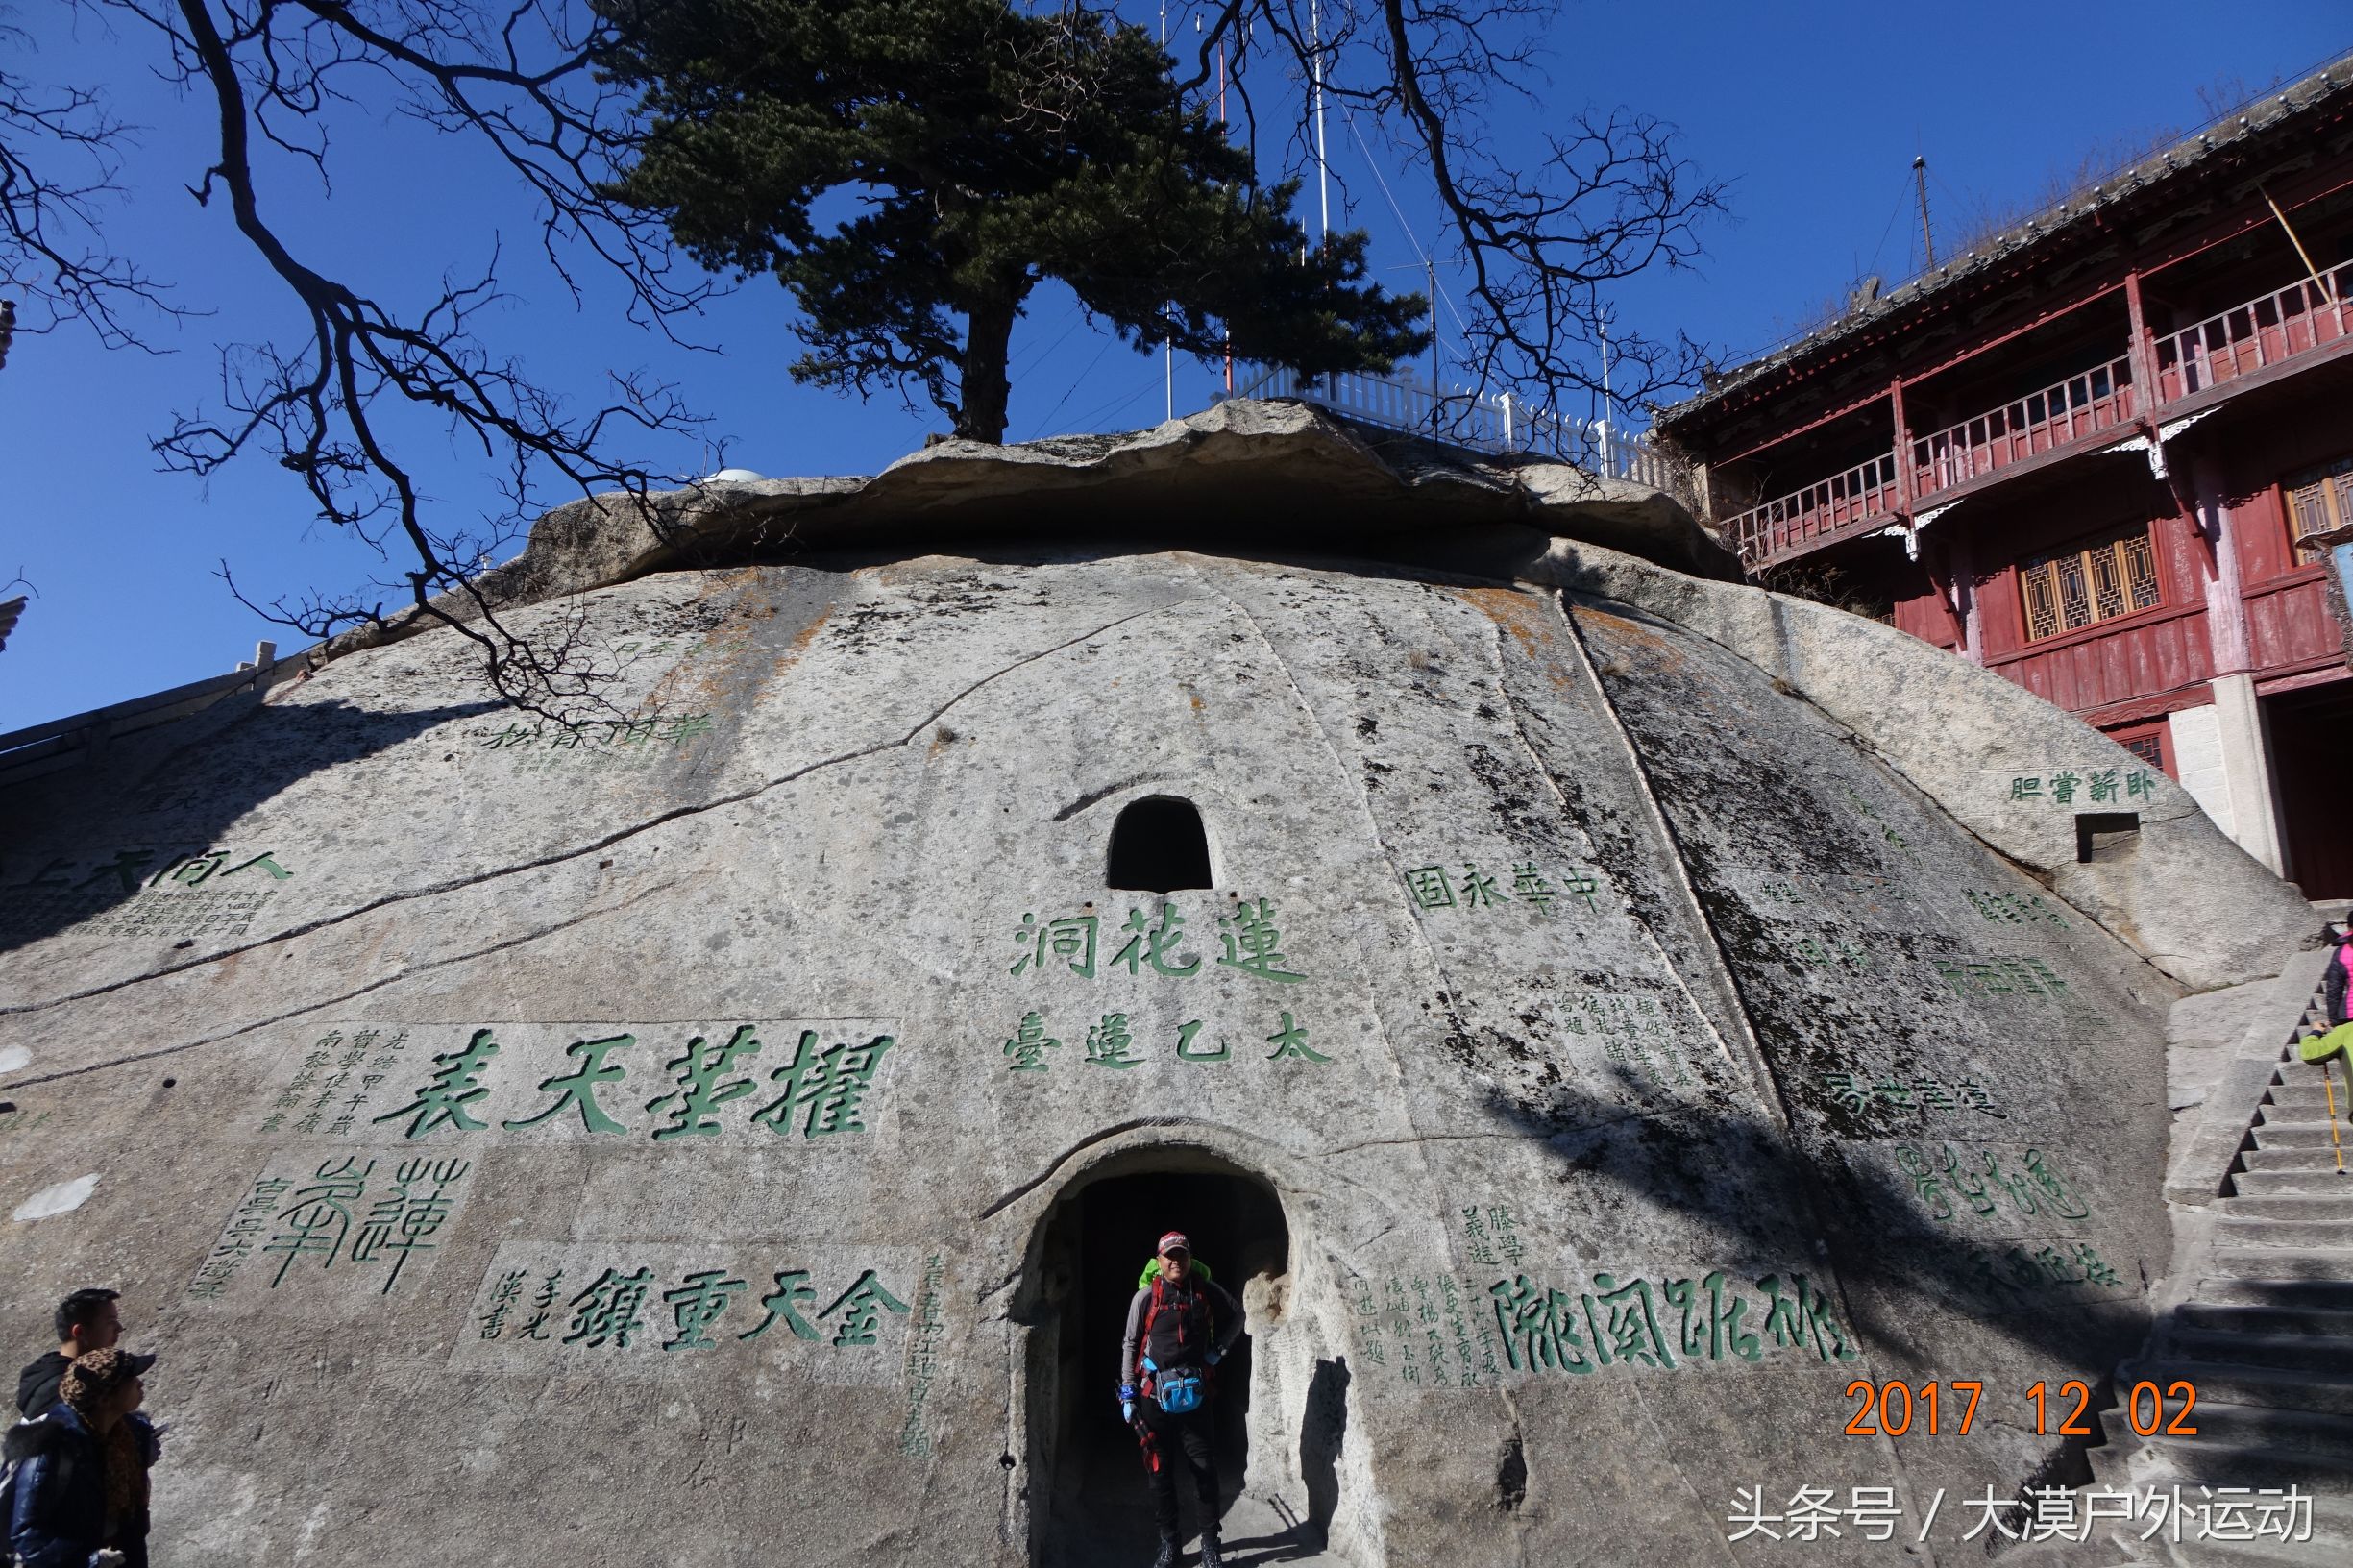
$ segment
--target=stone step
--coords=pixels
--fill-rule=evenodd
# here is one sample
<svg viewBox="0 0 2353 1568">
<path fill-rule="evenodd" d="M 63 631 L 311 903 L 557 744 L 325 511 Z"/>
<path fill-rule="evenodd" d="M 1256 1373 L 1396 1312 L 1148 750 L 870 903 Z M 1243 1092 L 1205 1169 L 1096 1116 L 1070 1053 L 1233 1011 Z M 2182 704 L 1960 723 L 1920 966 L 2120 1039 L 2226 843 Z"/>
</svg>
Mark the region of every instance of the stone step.
<svg viewBox="0 0 2353 1568">
<path fill-rule="evenodd" d="M 2209 1265 L 2215 1276 L 2253 1281 L 2353 1284 L 2353 1248 L 2335 1248 L 2222 1244 L 2216 1246 Z"/>
<path fill-rule="evenodd" d="M 2353 1531 L 2353 1471 L 2338 1457 L 2307 1449 L 2275 1448 L 2222 1441 L 2211 1436 L 2137 1438 L 2126 1432 L 2122 1438 L 2087 1452 L 2096 1483 L 2114 1488 L 2184 1485 L 2186 1501 L 2204 1500 L 2195 1487 L 2299 1488 L 2314 1498 L 2312 1508 L 2318 1536 L 2323 1516 L 2339 1527 L 2333 1533 L 2341 1540 Z"/>
<path fill-rule="evenodd" d="M 2353 1269 L 2353 1222 L 2324 1214 L 2297 1218 L 2244 1215 L 2233 1207 L 2215 1222 L 2215 1238 L 2218 1245 L 2344 1251 L 2349 1269 Z"/>
<path fill-rule="evenodd" d="M 2251 1169 L 2236 1173 L 2232 1179 L 2235 1192 L 2243 1197 L 2280 1195 L 2325 1195 L 2353 1192 L 2353 1163 L 2349 1163 L 2349 1171 L 2341 1176 L 2321 1150 L 2322 1158 L 2306 1169 Z"/>
<path fill-rule="evenodd" d="M 2234 1403 L 2200 1397 L 2193 1419 L 2199 1432 L 2194 1440 L 2217 1448 L 2267 1448 L 2309 1454 L 2329 1459 L 2341 1473 L 2353 1473 L 2353 1417 L 2339 1413 Z"/>
<path fill-rule="evenodd" d="M 2164 1334 L 2164 1360 L 2169 1361 L 2262 1366 L 2295 1371 L 2326 1372 L 2353 1376 L 2353 1339 L 2323 1332 L 2272 1334 L 2172 1327 Z M 2313 1314 L 2333 1317 L 2353 1325 L 2353 1314 Z M 2199 1376 L 2193 1372 L 2184 1374 L 2196 1385 Z"/>
<path fill-rule="evenodd" d="M 2182 1303 L 2170 1313 L 2169 1332 L 2272 1337 L 2326 1336 L 2342 1338 L 2353 1345 L 2353 1295 L 2341 1311 L 2282 1304 L 2246 1305 L 2196 1300 Z"/>
<path fill-rule="evenodd" d="M 2323 1119 L 2330 1114 L 2329 1093 L 2325 1092 L 2317 1072 L 2307 1072 L 2286 1082 L 2274 1084 L 2267 1092 L 2267 1104 L 2282 1107 L 2292 1107 L 2309 1115 L 2293 1117 L 2284 1116 L 2280 1119 Z M 2336 1114 L 2341 1118 L 2347 1114 L 2347 1093 L 2341 1073 L 2337 1073 L 2329 1087 L 2334 1090 Z"/>
<path fill-rule="evenodd" d="M 2342 1280 L 2238 1277 L 2210 1274 L 2200 1280 L 2194 1298 L 2201 1303 L 2225 1306 L 2316 1310 L 2333 1312 L 2353 1312 L 2353 1284 Z M 2262 1256 L 2276 1257 L 2267 1252 Z"/>
<path fill-rule="evenodd" d="M 2241 1157 L 2247 1171 L 2260 1173 L 2287 1171 L 2334 1173 L 2336 1166 L 2335 1152 L 2323 1142 L 2310 1147 L 2255 1148 L 2243 1152 Z M 2353 1156 L 2346 1160 L 2347 1168 L 2353 1171 Z"/>
<path fill-rule="evenodd" d="M 2353 1133 L 2341 1122 L 2335 1124 L 2320 1118 L 2306 1120 L 2271 1120 L 2267 1113 L 2253 1128 L 2257 1147 L 2263 1149 L 2312 1148 L 2326 1150 L 2333 1147 L 2332 1135 L 2348 1150 L 2349 1163 L 2353 1163 Z"/>
<path fill-rule="evenodd" d="M 2353 1180 L 2346 1180 L 2337 1190 L 2270 1194 L 2243 1194 L 2224 1201 L 2220 1213 L 2231 1218 L 2255 1218 L 2308 1221 L 2332 1221 L 2343 1224 L 2349 1235 L 2353 1235 Z M 2336 1183 L 2333 1173 L 2324 1173 L 2324 1180 Z"/>
<path fill-rule="evenodd" d="M 2125 1363 L 2118 1372 L 2120 1405 L 2144 1379 L 2165 1391 L 2180 1381 L 2190 1383 L 2197 1396 L 2187 1422 L 2204 1432 L 2198 1412 L 2213 1404 L 2318 1412 L 2353 1417 L 2353 1373 L 2221 1363 L 2175 1356 L 2164 1360 Z M 2347 1421 L 2347 1438 L 2353 1442 L 2353 1421 Z M 2179 1406 L 2168 1404 L 2167 1419 Z"/>
</svg>

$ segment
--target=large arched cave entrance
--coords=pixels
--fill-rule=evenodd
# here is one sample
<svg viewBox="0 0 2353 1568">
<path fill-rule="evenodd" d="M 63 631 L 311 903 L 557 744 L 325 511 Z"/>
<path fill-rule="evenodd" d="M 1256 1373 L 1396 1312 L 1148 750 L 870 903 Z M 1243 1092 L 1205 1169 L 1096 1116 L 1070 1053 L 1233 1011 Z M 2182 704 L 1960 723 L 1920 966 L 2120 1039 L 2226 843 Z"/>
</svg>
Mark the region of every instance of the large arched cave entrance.
<svg viewBox="0 0 2353 1568">
<path fill-rule="evenodd" d="M 1032 1499 L 1041 1568 L 1087 1568 L 1112 1561 L 1148 1561 L 1156 1536 L 1138 1441 L 1119 1418 L 1115 1384 L 1127 1310 L 1160 1234 L 1185 1230 L 1214 1278 L 1249 1309 L 1254 1332 L 1271 1326 L 1260 1320 L 1286 1297 L 1292 1238 L 1283 1206 L 1271 1184 L 1207 1150 L 1156 1148 L 1115 1161 L 1064 1195 L 1045 1222 L 1038 1261 L 1041 1288 L 1028 1359 Z M 1252 1447 L 1247 1435 L 1256 1368 L 1247 1338 L 1215 1373 L 1221 1517 L 1243 1490 Z M 1179 1478 L 1187 1533 L 1197 1528 L 1187 1482 Z"/>
</svg>

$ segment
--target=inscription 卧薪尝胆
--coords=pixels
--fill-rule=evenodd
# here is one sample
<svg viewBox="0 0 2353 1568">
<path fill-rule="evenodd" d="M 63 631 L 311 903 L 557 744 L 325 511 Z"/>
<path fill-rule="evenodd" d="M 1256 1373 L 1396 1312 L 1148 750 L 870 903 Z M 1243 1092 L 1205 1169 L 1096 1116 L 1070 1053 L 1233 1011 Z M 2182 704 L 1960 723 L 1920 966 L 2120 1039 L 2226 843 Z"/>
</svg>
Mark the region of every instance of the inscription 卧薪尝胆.
<svg viewBox="0 0 2353 1568">
<path fill-rule="evenodd" d="M 2155 797 L 2157 774 L 2148 769 L 2111 768 L 2075 770 L 2063 768 L 2033 774 L 2008 776 L 2008 800 L 2066 808 Z"/>
<path fill-rule="evenodd" d="M 1204 1044 L 1200 1038 L 1206 1020 L 1190 1019 L 1177 1024 L 1172 1048 L 1158 1050 L 1137 1040 L 1130 1015 L 1123 1013 L 1103 1014 L 1088 1026 L 1081 1052 L 1068 1059 L 1075 1065 L 1115 1071 L 1135 1069 L 1164 1059 L 1197 1065 L 1226 1064 L 1234 1058 L 1233 1043 L 1221 1033 Z M 1027 1011 L 1000 1048 L 1010 1071 L 1042 1075 L 1051 1070 L 1052 1053 L 1066 1049 L 1063 1041 L 1048 1033 L 1049 1025 L 1041 1011 Z M 1333 1059 L 1310 1044 L 1310 1028 L 1290 1011 L 1281 1011 L 1276 1028 L 1262 1038 L 1269 1050 L 1247 1053 L 1262 1056 L 1265 1061 L 1297 1060 L 1325 1065 Z"/>
</svg>

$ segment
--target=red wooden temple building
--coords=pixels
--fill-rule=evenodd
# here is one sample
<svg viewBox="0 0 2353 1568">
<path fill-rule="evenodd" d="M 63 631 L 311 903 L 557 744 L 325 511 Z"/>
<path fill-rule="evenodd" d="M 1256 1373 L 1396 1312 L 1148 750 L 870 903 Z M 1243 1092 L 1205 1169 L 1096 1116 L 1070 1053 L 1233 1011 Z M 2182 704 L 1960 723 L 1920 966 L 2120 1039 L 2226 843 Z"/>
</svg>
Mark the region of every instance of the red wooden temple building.
<svg viewBox="0 0 2353 1568">
<path fill-rule="evenodd" d="M 2078 714 L 2177 778 L 2237 842 L 2317 898 L 2353 897 L 2353 668 L 2345 595 L 2353 577 L 2353 55 L 1877 297 L 1786 349 L 1711 379 L 1704 393 L 1657 416 L 1654 431 L 1691 457 L 1710 518 L 1761 581 L 1854 602 Z"/>
</svg>

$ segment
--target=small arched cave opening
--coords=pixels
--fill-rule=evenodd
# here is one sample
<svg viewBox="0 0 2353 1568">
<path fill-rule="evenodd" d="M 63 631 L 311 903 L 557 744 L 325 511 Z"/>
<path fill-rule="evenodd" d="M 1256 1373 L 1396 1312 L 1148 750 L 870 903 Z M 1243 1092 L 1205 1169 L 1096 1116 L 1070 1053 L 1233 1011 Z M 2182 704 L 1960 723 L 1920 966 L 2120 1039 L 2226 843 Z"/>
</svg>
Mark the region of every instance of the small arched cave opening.
<svg viewBox="0 0 2353 1568">
<path fill-rule="evenodd" d="M 1168 795 L 1139 798 L 1122 809 L 1114 823 L 1108 847 L 1106 884 L 1113 889 L 1167 893 L 1183 889 L 1207 889 L 1213 887 L 1211 859 L 1206 830 L 1198 810 L 1188 800 Z"/>
<path fill-rule="evenodd" d="M 1040 1252 L 1041 1310 L 1031 1336 L 1028 1369 L 1033 1508 L 1040 1509 L 1033 1560 L 1042 1568 L 1090 1568 L 1105 1562 L 1150 1561 L 1158 1538 L 1149 1480 L 1139 1439 L 1121 1419 L 1115 1395 L 1127 1313 L 1161 1234 L 1183 1230 L 1216 1282 L 1250 1309 L 1252 1334 L 1264 1330 L 1266 1304 L 1285 1300 L 1292 1239 L 1282 1202 L 1270 1183 L 1205 1149 L 1152 1150 L 1147 1164 L 1125 1162 L 1065 1195 L 1045 1222 Z M 1219 1486 L 1213 1507 L 1222 1520 L 1243 1494 L 1251 1453 L 1252 1391 L 1257 1382 L 1251 1337 L 1245 1336 L 1213 1373 L 1211 1412 Z M 1175 1464 L 1182 1534 L 1197 1536 L 1202 1524 L 1188 1474 L 1172 1455 L 1163 1461 Z"/>
</svg>

